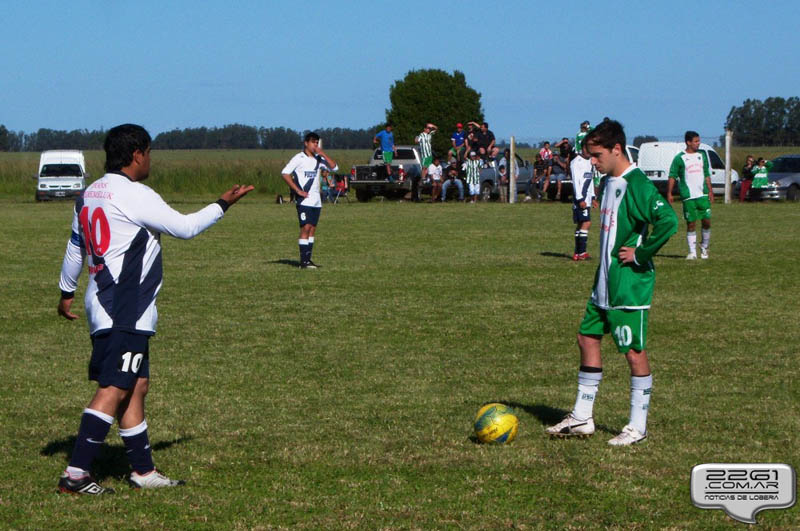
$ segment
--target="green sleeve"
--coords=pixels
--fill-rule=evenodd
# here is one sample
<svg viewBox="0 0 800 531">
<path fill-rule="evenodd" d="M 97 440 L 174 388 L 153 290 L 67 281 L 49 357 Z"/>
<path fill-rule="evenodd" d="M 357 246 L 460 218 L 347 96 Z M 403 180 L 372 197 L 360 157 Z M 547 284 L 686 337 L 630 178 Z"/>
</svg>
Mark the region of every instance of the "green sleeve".
<svg viewBox="0 0 800 531">
<path fill-rule="evenodd" d="M 709 160 L 706 152 L 705 151 L 701 151 L 703 160 L 703 168 L 704 176 L 709 178 L 711 177 Z"/>
<path fill-rule="evenodd" d="M 635 251 L 635 259 L 638 264 L 647 264 L 656 253 L 678 229 L 678 219 L 672 207 L 668 204 L 650 181 L 640 181 L 641 186 L 637 186 L 634 196 L 636 202 L 637 210 L 643 221 L 653 226 L 651 233 Z"/>
<path fill-rule="evenodd" d="M 685 169 L 684 165 L 683 160 L 680 153 L 675 156 L 671 164 L 669 172 L 669 178 L 678 179 L 682 177 Z"/>
<path fill-rule="evenodd" d="M 771 161 L 766 161 L 765 163 L 765 167 L 766 167 L 768 171 L 772 169 L 773 165 L 773 162 Z"/>
</svg>

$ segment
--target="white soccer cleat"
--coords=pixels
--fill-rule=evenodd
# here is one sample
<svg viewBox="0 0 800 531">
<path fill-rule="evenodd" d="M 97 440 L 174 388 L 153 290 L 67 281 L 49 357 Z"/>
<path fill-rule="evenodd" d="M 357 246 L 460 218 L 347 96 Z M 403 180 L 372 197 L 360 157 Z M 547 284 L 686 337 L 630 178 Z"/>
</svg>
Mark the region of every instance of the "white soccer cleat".
<svg viewBox="0 0 800 531">
<path fill-rule="evenodd" d="M 585 420 L 579 420 L 573 417 L 571 412 L 560 422 L 553 426 L 546 428 L 546 432 L 553 437 L 586 437 L 590 436 L 594 433 L 595 429 L 593 418 Z"/>
<path fill-rule="evenodd" d="M 701 252 L 700 257 L 702 259 L 708 259 L 709 257 L 708 249 L 704 248 L 701 248 Z"/>
<path fill-rule="evenodd" d="M 141 475 L 134 471 L 131 474 L 129 480 L 130 485 L 134 488 L 142 488 L 147 489 L 152 488 L 173 487 L 183 485 L 185 485 L 185 481 L 181 480 L 172 480 L 155 469 L 147 474 Z"/>
<path fill-rule="evenodd" d="M 630 425 L 626 425 L 620 434 L 608 441 L 608 444 L 612 446 L 628 446 L 642 441 L 647 438 L 647 434 L 642 434 L 635 428 Z"/>
<path fill-rule="evenodd" d="M 691 252 L 686 256 L 686 260 L 695 260 L 697 259 L 697 255 L 696 252 Z"/>
</svg>

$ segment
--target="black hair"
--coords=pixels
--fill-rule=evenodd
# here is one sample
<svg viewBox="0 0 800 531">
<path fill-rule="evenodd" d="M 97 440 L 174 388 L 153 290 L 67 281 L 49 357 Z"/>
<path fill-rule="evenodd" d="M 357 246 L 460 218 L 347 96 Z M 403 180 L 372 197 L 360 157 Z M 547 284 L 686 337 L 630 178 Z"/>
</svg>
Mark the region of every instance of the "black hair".
<svg viewBox="0 0 800 531">
<path fill-rule="evenodd" d="M 133 154 L 137 151 L 145 153 L 151 144 L 151 138 L 148 132 L 141 126 L 133 124 L 122 124 L 109 130 L 104 141 L 103 148 L 106 154 L 105 171 L 109 172 L 118 171 L 125 167 L 129 166 L 133 160 Z"/>
<path fill-rule="evenodd" d="M 584 145 L 591 143 L 602 147 L 609 150 L 613 149 L 615 145 L 619 144 L 624 154 L 626 143 L 626 136 L 622 124 L 615 120 L 608 119 L 602 122 L 590 132 L 586 136 L 583 141 Z"/>
<path fill-rule="evenodd" d="M 305 136 L 304 138 L 304 142 L 307 142 L 311 140 L 317 140 L 317 142 L 320 138 L 318 134 L 314 132 L 309 131 Z"/>
<path fill-rule="evenodd" d="M 695 138 L 701 136 L 697 132 L 689 130 L 690 131 L 686 131 L 685 136 L 684 135 L 685 142 L 689 142 Z"/>
</svg>

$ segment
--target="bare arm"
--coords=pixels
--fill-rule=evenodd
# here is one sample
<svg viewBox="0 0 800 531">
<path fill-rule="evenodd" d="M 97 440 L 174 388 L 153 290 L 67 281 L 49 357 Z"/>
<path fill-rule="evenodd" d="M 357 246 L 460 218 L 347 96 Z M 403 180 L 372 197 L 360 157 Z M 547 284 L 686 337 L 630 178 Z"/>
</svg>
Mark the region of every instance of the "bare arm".
<svg viewBox="0 0 800 531">
<path fill-rule="evenodd" d="M 674 186 L 675 180 L 675 179 L 671 177 L 668 179 L 667 190 L 667 199 L 669 204 L 673 204 L 673 198 L 672 191 Z"/>
</svg>

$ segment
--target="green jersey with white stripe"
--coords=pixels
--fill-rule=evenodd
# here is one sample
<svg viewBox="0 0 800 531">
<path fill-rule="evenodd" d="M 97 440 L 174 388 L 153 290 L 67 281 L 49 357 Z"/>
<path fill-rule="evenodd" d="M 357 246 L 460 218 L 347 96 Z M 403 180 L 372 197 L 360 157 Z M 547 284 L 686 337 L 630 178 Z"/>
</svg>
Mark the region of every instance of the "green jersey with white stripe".
<svg viewBox="0 0 800 531">
<path fill-rule="evenodd" d="M 680 193 L 682 199 L 694 199 L 700 197 L 707 196 L 709 192 L 706 180 L 710 175 L 709 162 L 705 151 L 701 150 L 691 154 L 682 151 L 675 156 L 670 167 L 669 177 L 678 180 Z"/>
<path fill-rule="evenodd" d="M 596 273 L 591 300 L 598 307 L 606 310 L 629 309 L 646 309 L 650 307 L 655 279 L 655 273 L 652 257 L 677 230 L 678 222 L 675 212 L 641 170 L 631 165 L 620 177 L 604 176 L 600 188 L 600 213 L 601 217 L 600 246 L 600 263 Z M 635 261 L 631 263 L 622 263 L 619 258 L 619 249 L 623 247 L 635 247 Z M 653 230 L 648 234 L 650 224 Z"/>
</svg>

